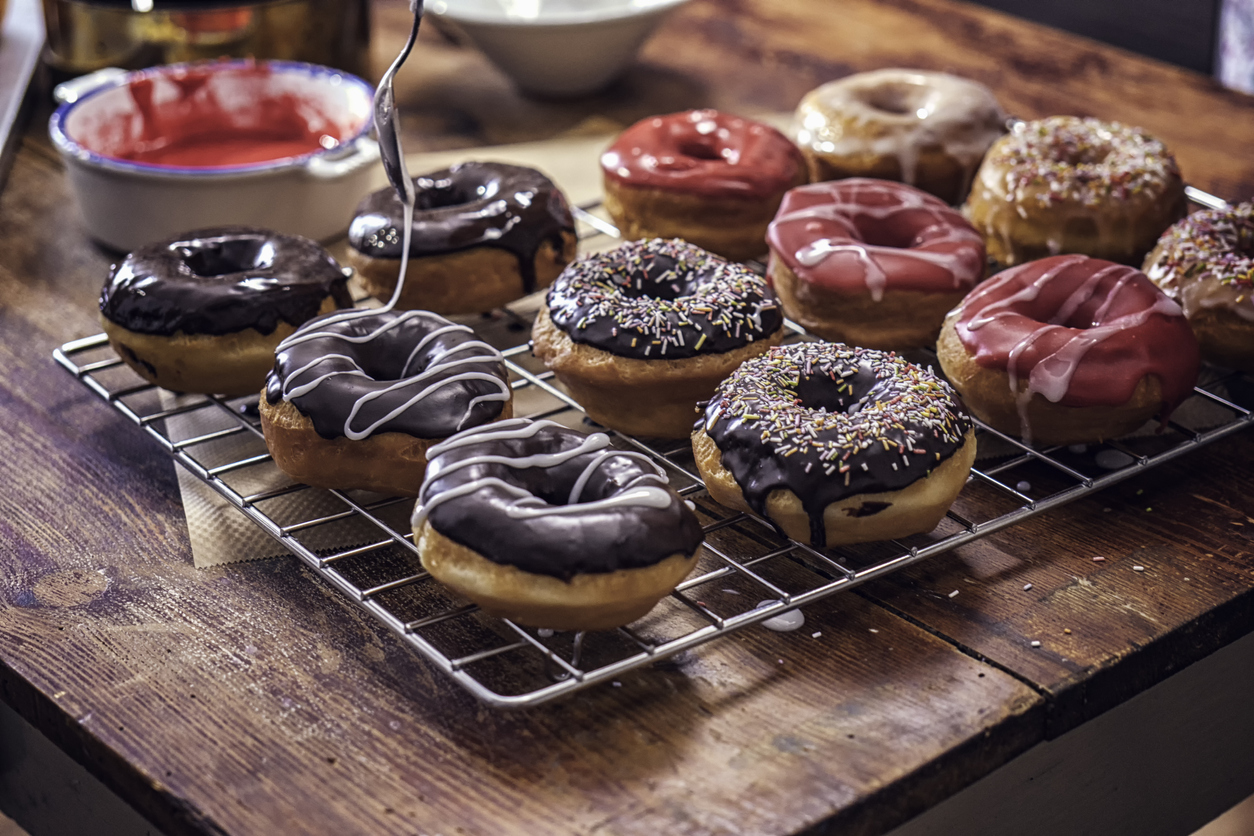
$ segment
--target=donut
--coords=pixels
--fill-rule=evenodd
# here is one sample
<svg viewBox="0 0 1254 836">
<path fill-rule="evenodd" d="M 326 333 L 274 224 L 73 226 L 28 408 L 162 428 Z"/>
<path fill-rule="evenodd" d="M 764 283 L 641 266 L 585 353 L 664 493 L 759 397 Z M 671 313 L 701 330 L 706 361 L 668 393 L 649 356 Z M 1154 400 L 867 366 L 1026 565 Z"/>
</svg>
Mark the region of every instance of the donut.
<svg viewBox="0 0 1254 836">
<path fill-rule="evenodd" d="M 577 241 L 572 215 L 565 195 L 542 173 L 526 167 L 486 162 L 467 162 L 414 178 L 416 198 L 406 279 L 396 308 L 429 310 L 441 314 L 477 313 L 498 307 L 547 286 L 574 257 Z M 349 228 L 348 263 L 358 271 L 367 292 L 386 303 L 394 293 L 400 268 L 404 207 L 394 188 L 388 187 L 372 193 L 360 202 Z"/>
<path fill-rule="evenodd" d="M 606 209 L 626 240 L 655 237 L 683 239 L 731 260 L 742 261 L 765 254 L 764 233 L 785 191 L 808 180 L 802 153 L 781 132 L 762 123 L 706 109 L 649 117 L 627 128 L 601 157 Z"/>
<path fill-rule="evenodd" d="M 432 576 L 489 613 L 533 627 L 561 630 L 608 630 L 643 617 L 694 568 L 703 534 L 700 524 L 654 463 L 641 454 L 614 449 L 605 433 L 585 435 L 550 421 L 514 419 L 462 432 L 431 448 L 426 479 L 414 510 L 413 529 L 422 564 Z"/>
<path fill-rule="evenodd" d="M 984 159 L 965 207 L 968 218 L 985 237 L 990 258 L 1006 267 L 1051 255 L 1074 253 L 1139 266 L 1162 232 L 1187 212 L 1184 186 L 1177 164 L 1163 143 L 1137 128 L 1090 118 L 1059 116 L 1020 124 L 993 145 Z"/>
<path fill-rule="evenodd" d="M 398 495 L 416 495 L 421 486 L 428 448 L 458 431 L 512 416 L 512 393 L 500 352 L 476 338 L 469 327 L 452 323 L 427 311 L 362 310 L 332 314 L 310 322 L 279 344 L 261 398 L 261 423 L 266 442 L 277 466 L 295 480 L 317 487 L 344 489 L 358 488 Z"/>
<path fill-rule="evenodd" d="M 944 73 L 898 69 L 884 69 L 852 75 L 820 86 L 804 96 L 794 114 L 792 133 L 807 159 L 813 181 L 835 180 L 851 177 L 867 177 L 905 182 L 936 196 L 948 204 L 957 204 L 966 196 L 975 171 L 990 144 L 1005 132 L 1006 116 L 988 88 L 972 81 Z"/>
<path fill-rule="evenodd" d="M 852 178 L 799 187 L 788 192 L 767 234 L 771 254 L 767 273 L 785 314 L 811 332 L 829 340 L 880 349 L 907 349 L 933 346 L 945 316 L 984 275 L 985 253 L 981 235 L 957 212 L 937 198 L 911 186 L 880 180 Z"/>
<path fill-rule="evenodd" d="M 1137 429 L 1158 412 L 1165 422 L 1171 411 L 1191 393 L 1199 370 L 1199 347 L 1180 308 L 1137 269 L 1080 255 L 1064 255 L 1043 259 L 1003 271 L 976 289 L 947 318 L 937 345 L 941 367 L 974 415 L 998 431 L 1043 444 L 1073 444 L 1116 438 Z"/>
<path fill-rule="evenodd" d="M 753 512 L 776 526 L 784 535 L 817 548 L 900 537 L 933 530 L 965 484 L 976 450 L 973 425 L 946 382 L 894 353 L 830 343 L 806 342 L 776 348 L 747 362 L 719 386 L 692 438 L 696 463 L 711 498 L 730 508 Z"/>
<path fill-rule="evenodd" d="M 346 286 L 348 275 L 321 246 L 308 239 L 249 227 L 229 226 L 195 231 L 135 249 L 114 267 L 99 296 L 101 321 L 112 348 L 140 377 L 169 390 L 235 396 L 256 392 L 264 382 L 277 344 L 314 316 L 353 305 Z"/>
<path fill-rule="evenodd" d="M 552 285 L 532 331 L 533 350 L 595 422 L 630 435 L 687 439 L 697 418 L 696 403 L 711 396 L 717 384 L 743 362 L 783 340 L 783 317 L 766 280 L 744 268 L 683 241 L 652 239 L 626 243 L 611 251 L 585 256 L 573 263 Z"/>
<path fill-rule="evenodd" d="M 1143 268 L 1149 279 L 1181 306 L 1198 340 L 1203 358 L 1220 365 L 1245 371 L 1254 371 L 1254 202 L 1247 202 L 1225 209 L 1199 211 L 1176 223 L 1164 234 L 1146 260 Z"/>
</svg>

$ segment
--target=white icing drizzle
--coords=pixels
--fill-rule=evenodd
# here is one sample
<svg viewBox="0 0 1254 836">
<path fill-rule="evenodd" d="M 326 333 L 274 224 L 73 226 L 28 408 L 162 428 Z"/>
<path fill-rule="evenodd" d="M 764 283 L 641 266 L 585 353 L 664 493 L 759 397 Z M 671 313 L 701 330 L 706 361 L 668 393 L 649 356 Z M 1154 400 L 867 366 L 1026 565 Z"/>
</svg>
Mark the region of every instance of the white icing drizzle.
<svg viewBox="0 0 1254 836">
<path fill-rule="evenodd" d="M 420 526 L 432 509 L 446 502 L 490 486 L 499 488 L 516 499 L 503 509 L 513 519 L 524 519 L 554 515 L 591 513 L 623 507 L 638 506 L 666 508 L 675 500 L 665 486 L 668 481 L 658 466 L 644 454 L 608 448 L 611 440 L 605 433 L 592 433 L 575 447 L 567 450 L 526 456 L 476 455 L 454 462 L 441 470 L 439 476 L 467 467 L 484 464 L 500 464 L 516 469 L 555 467 L 578 456 L 600 451 L 584 469 L 572 487 L 567 505 L 551 505 L 520 487 L 491 476 L 474 480 L 431 496 L 430 487 L 434 480 L 425 482 L 412 516 L 413 527 Z M 542 428 L 563 426 L 548 420 L 511 419 L 456 434 L 427 451 L 430 461 L 444 453 L 465 446 L 532 437 Z M 607 459 L 617 456 L 636 458 L 647 463 L 656 472 L 643 474 L 614 496 L 588 502 L 578 501 L 590 477 Z M 638 485 L 642 479 L 657 479 L 661 485 Z"/>
<path fill-rule="evenodd" d="M 1033 395 L 1039 394 L 1052 403 L 1058 403 L 1067 395 L 1071 380 L 1087 352 L 1095 345 L 1123 331 L 1141 326 L 1152 315 L 1180 316 L 1179 307 L 1164 295 L 1158 295 L 1152 305 L 1089 328 L 1070 328 L 1064 324 L 1080 307 L 1091 299 L 1102 279 L 1112 274 L 1121 273 L 1092 317 L 1092 322 L 1102 322 L 1125 286 L 1138 271 L 1123 265 L 1113 264 L 1094 273 L 1070 294 L 1050 320 L 1023 337 L 1008 353 L 1007 368 L 1009 387 L 1016 400 L 1022 438 L 1029 441 L 1033 438 L 1027 410 Z M 1065 268 L 1086 259 L 1080 255 L 1065 260 L 1016 293 L 986 308 L 966 326 L 973 331 L 1014 312 L 1008 309 L 1017 303 L 1035 299 L 1042 289 Z M 1020 392 L 1021 372 L 1019 368 L 1020 357 L 1043 336 L 1060 330 L 1071 332 L 1071 336 L 1057 349 L 1037 362 L 1029 371 L 1024 389 Z"/>
<path fill-rule="evenodd" d="M 939 252 L 932 249 L 940 245 L 979 242 L 978 232 L 955 225 L 952 211 L 936 206 L 926 195 L 889 187 L 876 181 L 865 181 L 857 185 L 845 184 L 848 194 L 842 201 L 816 205 L 780 216 L 772 224 L 780 230 L 779 238 L 804 239 L 809 236 L 792 237 L 786 230 L 799 225 L 807 228 L 816 221 L 834 222 L 849 233 L 850 240 L 839 238 L 818 238 L 807 242 L 792 254 L 797 263 L 808 268 L 817 267 L 833 254 L 850 253 L 861 263 L 864 281 L 873 301 L 881 301 L 890 278 L 876 259 L 880 257 L 907 257 L 934 264 L 949 273 L 955 290 L 969 283 L 963 278 L 979 275 L 981 265 L 973 264 L 969 252 L 959 249 L 949 252 Z M 930 237 L 923 246 L 909 247 L 882 246 L 866 243 L 850 217 L 866 216 L 879 221 L 887 221 L 904 212 L 925 214 L 934 220 L 933 226 L 922 229 L 942 228 L 944 234 Z M 891 196 L 892 201 L 877 206 L 870 202 L 878 195 Z"/>
<path fill-rule="evenodd" d="M 479 340 L 470 340 L 432 356 L 422 372 L 401 379 L 384 388 L 366 393 L 354 402 L 343 428 L 343 435 L 352 440 L 361 440 L 370 436 L 382 426 L 404 412 L 419 405 L 434 392 L 447 385 L 461 381 L 480 380 L 492 382 L 498 391 L 474 397 L 467 405 L 458 425 L 459 430 L 479 402 L 508 401 L 511 395 L 509 384 L 496 375 L 480 371 L 461 372 L 431 383 L 431 378 L 461 365 L 501 362 L 503 358 L 495 348 Z M 407 311 L 363 335 L 353 336 L 329 330 L 325 327 L 352 319 L 375 316 L 389 310 L 385 309 L 357 309 L 334 314 L 312 322 L 279 343 L 278 352 L 313 339 L 325 339 L 354 344 L 366 344 L 378 339 L 381 335 L 407 321 L 418 318 L 444 322 L 443 318 L 426 311 Z M 339 375 L 369 377 L 351 357 L 338 353 L 328 353 L 292 372 L 284 379 L 282 396 L 285 401 L 308 394 L 328 380 Z M 411 386 L 422 387 L 403 404 L 361 430 L 353 429 L 352 423 L 364 405 L 386 394 Z M 430 341 L 443 334 L 458 331 L 474 334 L 468 326 L 447 323 L 427 334 L 411 352 L 402 370 L 403 375 L 419 353 Z M 351 363 L 353 368 L 328 372 L 301 383 L 298 379 L 330 359 L 340 359 Z M 483 353 L 460 358 L 453 356 L 470 348 L 480 349 Z"/>
</svg>

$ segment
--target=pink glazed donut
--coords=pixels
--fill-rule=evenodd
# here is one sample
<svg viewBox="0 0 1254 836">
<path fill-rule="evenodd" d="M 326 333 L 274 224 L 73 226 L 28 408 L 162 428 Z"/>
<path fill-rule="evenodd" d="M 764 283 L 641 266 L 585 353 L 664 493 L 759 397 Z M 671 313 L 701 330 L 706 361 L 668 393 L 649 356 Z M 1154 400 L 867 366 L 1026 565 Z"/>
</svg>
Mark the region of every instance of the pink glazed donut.
<svg viewBox="0 0 1254 836">
<path fill-rule="evenodd" d="M 788 192 L 766 234 L 771 253 L 768 274 L 787 316 L 824 339 L 879 349 L 908 349 L 933 345 L 945 316 L 984 275 L 985 251 L 981 237 L 960 214 L 939 199 L 909 185 L 873 179 L 855 178 L 801 186 Z"/>
</svg>

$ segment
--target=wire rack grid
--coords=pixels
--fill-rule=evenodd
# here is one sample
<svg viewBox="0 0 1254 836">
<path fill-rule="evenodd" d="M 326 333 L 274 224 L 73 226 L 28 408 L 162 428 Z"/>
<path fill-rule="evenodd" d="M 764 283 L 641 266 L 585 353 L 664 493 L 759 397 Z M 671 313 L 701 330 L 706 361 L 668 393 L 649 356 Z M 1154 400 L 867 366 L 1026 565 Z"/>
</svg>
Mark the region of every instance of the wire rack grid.
<svg viewBox="0 0 1254 836">
<path fill-rule="evenodd" d="M 478 699 L 499 709 L 535 706 L 666 659 L 715 638 L 779 616 L 959 546 L 1126 479 L 1244 429 L 1254 418 L 1254 386 L 1243 374 L 1212 375 L 1158 433 L 1096 445 L 1037 449 L 977 422 L 980 457 L 962 494 L 935 532 L 907 538 L 822 551 L 780 537 L 771 525 L 749 514 L 729 511 L 710 500 L 696 471 L 690 444 L 611 435 L 617 446 L 642 452 L 659 463 L 702 521 L 706 538 L 696 570 L 646 618 L 612 632 L 555 634 L 489 616 L 451 594 L 421 568 L 409 523 L 413 500 L 357 492 L 314 489 L 283 478 L 266 450 L 253 397 L 184 396 L 176 401 L 136 376 L 113 352 L 103 334 L 65 344 L 53 353 L 56 361 L 96 395 L 136 425 L 164 451 L 328 582 Z M 515 396 L 515 414 L 587 428 L 588 420 L 577 403 L 528 352 L 529 319 L 525 311 L 509 310 L 478 322 L 483 338 L 501 345 Z M 577 210 L 583 239 L 617 235 L 617 229 L 583 207 Z M 188 418 L 196 421 L 194 434 L 170 431 Z M 789 340 L 811 339 L 795 325 Z"/>
</svg>

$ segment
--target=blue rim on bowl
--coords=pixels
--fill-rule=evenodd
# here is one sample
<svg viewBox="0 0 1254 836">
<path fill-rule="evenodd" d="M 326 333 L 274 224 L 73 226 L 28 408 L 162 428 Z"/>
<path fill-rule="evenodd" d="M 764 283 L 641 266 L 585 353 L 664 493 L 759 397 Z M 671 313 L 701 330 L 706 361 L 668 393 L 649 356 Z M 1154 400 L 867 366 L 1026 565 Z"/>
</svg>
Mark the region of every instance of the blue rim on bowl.
<svg viewBox="0 0 1254 836">
<path fill-rule="evenodd" d="M 186 167 L 151 164 L 120 159 L 92 151 L 70 137 L 64 129 L 64 122 L 72 110 L 99 95 L 147 78 L 161 77 L 196 68 L 209 67 L 228 69 L 264 66 L 277 73 L 298 72 L 314 78 L 329 77 L 333 85 L 346 82 L 361 89 L 369 102 L 373 99 L 374 89 L 368 82 L 352 74 L 325 66 L 301 62 L 276 60 L 233 59 L 163 65 L 132 72 L 105 83 L 56 108 L 49 121 L 49 134 L 54 145 L 62 154 L 92 165 L 121 172 L 159 177 L 229 178 L 302 164 L 316 157 L 336 158 L 349 152 L 359 140 L 369 134 L 373 126 L 372 120 L 367 117 L 358 131 L 334 147 L 267 161 L 232 166 Z"/>
</svg>

